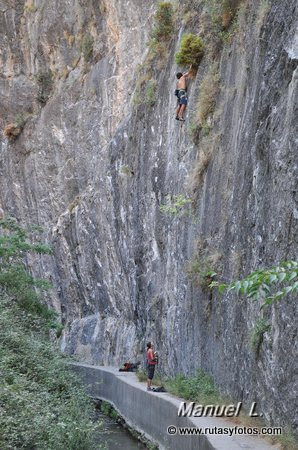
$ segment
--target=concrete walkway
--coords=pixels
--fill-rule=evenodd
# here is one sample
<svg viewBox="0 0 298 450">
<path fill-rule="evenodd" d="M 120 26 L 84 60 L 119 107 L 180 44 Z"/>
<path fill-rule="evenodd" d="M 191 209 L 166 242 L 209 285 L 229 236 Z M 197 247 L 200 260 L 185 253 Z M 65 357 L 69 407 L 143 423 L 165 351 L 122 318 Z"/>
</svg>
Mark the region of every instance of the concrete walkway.
<svg viewBox="0 0 298 450">
<path fill-rule="evenodd" d="M 158 445 L 159 449 L 180 450 L 239 450 L 243 449 L 250 450 L 267 450 L 278 449 L 279 447 L 268 444 L 264 439 L 240 435 L 234 436 L 209 434 L 182 436 L 178 434 L 172 435 L 167 434 L 167 428 L 171 425 L 176 427 L 221 428 L 234 427 L 234 423 L 221 418 L 205 417 L 194 418 L 184 417 L 178 417 L 177 412 L 182 400 L 167 393 L 161 393 L 147 392 L 145 383 L 140 383 L 134 373 L 119 372 L 117 368 L 88 365 L 76 362 L 73 366 L 75 371 L 81 378 L 87 390 L 88 394 L 95 398 L 105 400 L 112 404 L 119 413 L 131 427 L 142 433 L 149 439 Z"/>
</svg>

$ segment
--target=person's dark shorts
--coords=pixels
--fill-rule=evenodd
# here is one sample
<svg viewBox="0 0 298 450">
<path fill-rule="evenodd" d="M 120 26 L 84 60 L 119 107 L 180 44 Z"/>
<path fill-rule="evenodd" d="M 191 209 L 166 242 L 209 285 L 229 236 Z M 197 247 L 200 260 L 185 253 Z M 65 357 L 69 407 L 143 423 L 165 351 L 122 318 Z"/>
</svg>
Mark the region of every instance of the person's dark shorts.
<svg viewBox="0 0 298 450">
<path fill-rule="evenodd" d="M 147 369 L 147 371 L 148 379 L 152 380 L 154 376 L 155 366 L 154 364 L 148 364 Z"/>
<path fill-rule="evenodd" d="M 177 98 L 178 96 L 178 103 L 181 105 L 187 105 L 188 97 L 187 99 L 187 94 L 186 90 L 179 90 L 178 93 Z"/>
</svg>

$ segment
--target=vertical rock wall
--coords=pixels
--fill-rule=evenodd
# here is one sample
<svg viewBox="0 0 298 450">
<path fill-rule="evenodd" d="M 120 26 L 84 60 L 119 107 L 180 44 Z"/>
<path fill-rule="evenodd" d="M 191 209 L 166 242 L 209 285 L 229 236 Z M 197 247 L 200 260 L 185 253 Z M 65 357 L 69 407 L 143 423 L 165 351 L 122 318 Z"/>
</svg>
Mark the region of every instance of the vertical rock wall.
<svg viewBox="0 0 298 450">
<path fill-rule="evenodd" d="M 213 131 L 212 153 L 193 206 L 185 207 L 186 214 L 171 216 L 160 212 L 169 195 L 188 194 L 189 177 L 201 152 L 191 139 L 189 128 L 209 61 L 203 60 L 195 80 L 191 82 L 187 124 L 174 121 L 175 51 L 185 26 L 178 29 L 162 68 L 154 67 L 158 84 L 156 105 L 134 104 L 133 97 L 138 76 L 138 64 L 146 58 L 148 38 L 156 2 L 150 0 L 76 1 L 12 1 L 0 3 L 1 128 L 14 121 L 20 112 L 28 119 L 21 134 L 13 141 L 1 137 L 0 205 L 6 212 L 28 223 L 37 222 L 46 229 L 46 238 L 54 247 L 55 257 L 40 261 L 38 272 L 50 276 L 55 287 L 49 301 L 60 313 L 65 329 L 61 347 L 67 352 L 79 354 L 85 361 L 98 364 L 118 364 L 127 358 L 139 358 L 148 339 L 153 340 L 160 351 L 162 369 L 170 375 L 179 372 L 192 373 L 199 367 L 212 374 L 222 390 L 247 403 L 256 400 L 267 419 L 274 423 L 295 423 L 294 406 L 289 399 L 295 395 L 294 372 L 295 326 L 295 299 L 288 298 L 264 313 L 272 327 L 272 333 L 265 336 L 258 359 L 249 347 L 249 334 L 260 314 L 259 305 L 230 294 L 222 297 L 210 293 L 190 282 L 186 267 L 199 247 L 202 257 L 209 256 L 225 281 L 240 277 L 257 267 L 266 267 L 295 256 L 297 245 L 297 148 L 295 139 L 297 108 L 297 39 L 294 34 L 297 6 L 294 0 L 272 1 L 261 25 L 257 25 L 258 6 L 250 1 L 238 33 L 219 55 L 221 89 L 217 99 Z M 43 106 L 36 98 L 40 95 L 40 74 L 51 69 L 52 81 L 46 88 L 49 98 Z M 192 31 L 200 32 L 199 20 Z"/>
</svg>

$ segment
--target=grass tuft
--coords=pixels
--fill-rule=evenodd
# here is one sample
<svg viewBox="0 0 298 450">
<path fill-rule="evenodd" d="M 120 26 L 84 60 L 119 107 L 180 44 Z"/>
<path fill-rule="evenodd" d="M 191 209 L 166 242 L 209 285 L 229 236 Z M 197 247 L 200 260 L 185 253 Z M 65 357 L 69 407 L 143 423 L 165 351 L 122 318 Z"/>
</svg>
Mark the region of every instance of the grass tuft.
<svg viewBox="0 0 298 450">
<path fill-rule="evenodd" d="M 214 113 L 215 108 L 216 104 L 216 98 L 219 91 L 220 83 L 220 79 L 218 67 L 218 63 L 213 63 L 209 68 L 209 69 L 201 84 L 200 93 L 198 101 L 197 106 L 196 122 L 199 127 L 203 127 L 206 123 L 209 116 Z"/>
<path fill-rule="evenodd" d="M 251 333 L 250 340 L 251 346 L 257 357 L 259 354 L 261 345 L 263 341 L 263 337 L 266 332 L 268 332 L 271 328 L 270 324 L 264 319 L 263 318 L 259 318 L 256 323 Z"/>
<path fill-rule="evenodd" d="M 86 32 L 88 33 L 85 33 L 82 39 L 80 47 L 80 50 L 83 55 L 86 62 L 90 62 L 92 58 L 93 54 L 93 48 L 94 40 L 90 33 Z"/>
</svg>

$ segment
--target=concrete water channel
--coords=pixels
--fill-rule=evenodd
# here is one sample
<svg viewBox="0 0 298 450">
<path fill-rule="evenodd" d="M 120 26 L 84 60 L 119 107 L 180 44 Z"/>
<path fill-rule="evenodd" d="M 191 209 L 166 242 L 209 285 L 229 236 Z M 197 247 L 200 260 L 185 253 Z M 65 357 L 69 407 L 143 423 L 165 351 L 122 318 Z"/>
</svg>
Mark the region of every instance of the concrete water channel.
<svg viewBox="0 0 298 450">
<path fill-rule="evenodd" d="M 94 366 L 81 363 L 75 363 L 72 368 L 80 377 L 89 395 L 96 399 L 108 401 L 124 419 L 128 426 L 142 434 L 160 449 L 173 450 L 237 450 L 241 449 L 252 450 L 267 450 L 278 449 L 279 445 L 271 445 L 266 440 L 252 436 L 238 435 L 229 436 L 212 434 L 183 436 L 178 433 L 172 435 L 167 432 L 169 426 L 174 426 L 177 430 L 181 427 L 213 428 L 218 427 L 232 427 L 237 425 L 220 417 L 178 417 L 178 410 L 183 400 L 168 393 L 159 393 L 147 392 L 145 384 L 138 381 L 134 373 L 119 372 L 116 368 L 110 367 Z"/>
<path fill-rule="evenodd" d="M 130 432 L 126 429 L 114 418 L 110 417 L 103 413 L 99 410 L 96 410 L 95 420 L 99 421 L 102 425 L 101 429 L 95 439 L 99 446 L 103 444 L 108 450 L 146 450 L 147 447 L 136 438 L 132 436 Z"/>
</svg>

